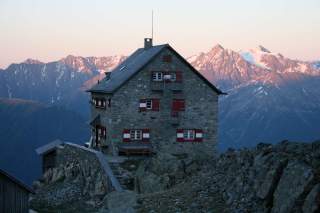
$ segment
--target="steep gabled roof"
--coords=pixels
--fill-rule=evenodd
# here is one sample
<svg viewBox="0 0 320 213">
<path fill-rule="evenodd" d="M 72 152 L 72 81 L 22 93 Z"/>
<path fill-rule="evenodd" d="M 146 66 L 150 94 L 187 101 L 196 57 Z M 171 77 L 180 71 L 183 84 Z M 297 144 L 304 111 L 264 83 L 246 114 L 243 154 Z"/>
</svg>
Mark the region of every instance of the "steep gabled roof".
<svg viewBox="0 0 320 213">
<path fill-rule="evenodd" d="M 216 92 L 220 95 L 224 93 L 218 89 L 210 82 L 199 72 L 185 59 L 178 53 L 168 44 L 153 46 L 147 49 L 143 48 L 140 48 L 137 50 L 124 61 L 113 70 L 108 78 L 107 77 L 102 80 L 86 92 L 109 93 L 113 93 L 143 68 L 151 62 L 153 58 L 155 58 L 163 49 L 168 48 L 190 68 L 194 72 L 208 85 Z"/>
<path fill-rule="evenodd" d="M 137 50 L 119 65 L 111 72 L 109 79 L 105 78 L 88 90 L 89 92 L 93 92 L 112 93 L 138 72 L 149 62 L 162 50 L 168 45 L 167 44 L 155 46 L 147 49 L 141 47 Z"/>
</svg>

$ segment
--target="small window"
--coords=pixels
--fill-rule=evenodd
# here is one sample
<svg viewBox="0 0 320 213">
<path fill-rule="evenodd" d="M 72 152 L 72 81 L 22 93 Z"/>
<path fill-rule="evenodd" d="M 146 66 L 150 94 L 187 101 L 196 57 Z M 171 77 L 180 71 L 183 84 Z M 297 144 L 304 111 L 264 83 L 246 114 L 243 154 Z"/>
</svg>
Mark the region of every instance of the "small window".
<svg viewBox="0 0 320 213">
<path fill-rule="evenodd" d="M 146 102 L 146 109 L 152 109 L 152 99 L 147 99 Z"/>
<path fill-rule="evenodd" d="M 165 62 L 170 63 L 172 60 L 172 56 L 170 55 L 164 55 L 162 59 L 164 63 Z"/>
<path fill-rule="evenodd" d="M 123 142 L 149 142 L 150 136 L 150 130 L 148 129 L 124 129 L 123 132 Z"/>
<path fill-rule="evenodd" d="M 93 97 L 92 102 L 95 106 L 97 108 L 101 108 L 105 109 L 106 108 L 106 104 L 107 104 L 105 99 L 103 98 L 94 98 Z M 109 107 L 109 102 L 108 105 Z"/>
<path fill-rule="evenodd" d="M 195 130 L 184 130 L 183 135 L 184 139 L 187 140 L 194 140 L 195 136 Z"/>
<path fill-rule="evenodd" d="M 203 133 L 202 129 L 177 129 L 177 138 L 176 136 L 177 142 L 203 142 Z"/>
<path fill-rule="evenodd" d="M 142 130 L 130 130 L 130 139 L 133 140 L 142 140 Z"/>
<path fill-rule="evenodd" d="M 100 136 L 104 138 L 106 137 L 106 128 L 103 126 L 97 125 L 96 127 L 96 131 L 99 137 Z"/>
<path fill-rule="evenodd" d="M 160 105 L 160 100 L 158 99 L 140 99 L 139 106 L 139 110 L 140 112 L 151 111 L 159 111 Z"/>
<path fill-rule="evenodd" d="M 152 75 L 152 80 L 155 81 L 163 81 L 163 73 L 161 72 L 153 72 Z"/>
</svg>

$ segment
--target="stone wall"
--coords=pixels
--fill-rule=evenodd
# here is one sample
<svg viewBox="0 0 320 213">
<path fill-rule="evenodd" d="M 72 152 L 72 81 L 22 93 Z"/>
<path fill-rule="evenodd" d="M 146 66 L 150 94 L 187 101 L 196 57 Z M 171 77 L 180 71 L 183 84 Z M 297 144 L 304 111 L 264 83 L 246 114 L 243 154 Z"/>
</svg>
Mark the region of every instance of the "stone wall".
<svg viewBox="0 0 320 213">
<path fill-rule="evenodd" d="M 123 129 L 140 129 L 150 128 L 150 140 L 156 151 L 161 151 L 176 154 L 187 153 L 191 155 L 203 156 L 207 154 L 211 156 L 216 152 L 217 134 L 218 95 L 198 76 L 175 55 L 169 49 L 165 49 L 146 67 L 133 77 L 114 94 L 111 101 L 111 109 L 107 109 L 106 112 L 99 110 L 102 122 L 107 128 L 107 134 L 108 134 L 106 143 L 112 147 L 116 144 L 122 143 L 122 135 Z M 183 90 L 180 92 L 173 92 L 168 89 L 159 92 L 151 90 L 151 71 L 183 71 Z M 202 143 L 176 143 L 176 129 L 189 129 L 202 129 L 204 133 L 204 138 Z M 171 125 L 171 103 L 173 98 L 184 98 L 186 105 L 185 112 L 181 112 L 180 123 L 176 126 Z M 139 100 L 146 98 L 160 98 L 160 111 L 156 111 L 139 112 Z M 172 54 L 172 63 L 167 63 L 162 62 L 162 56 L 167 54 Z M 93 109 L 93 115 L 96 115 L 97 111 Z"/>
<path fill-rule="evenodd" d="M 105 173 L 95 151 L 87 149 L 78 145 L 63 144 L 65 145 L 57 147 L 57 167 L 49 170 L 44 174 L 42 179 L 34 184 L 36 188 L 36 192 L 31 203 L 34 209 L 40 209 L 44 206 L 47 208 L 57 208 L 74 202 L 78 203 L 82 200 L 93 206 L 99 206 L 99 203 L 108 192 L 114 191 L 114 188 Z"/>
</svg>

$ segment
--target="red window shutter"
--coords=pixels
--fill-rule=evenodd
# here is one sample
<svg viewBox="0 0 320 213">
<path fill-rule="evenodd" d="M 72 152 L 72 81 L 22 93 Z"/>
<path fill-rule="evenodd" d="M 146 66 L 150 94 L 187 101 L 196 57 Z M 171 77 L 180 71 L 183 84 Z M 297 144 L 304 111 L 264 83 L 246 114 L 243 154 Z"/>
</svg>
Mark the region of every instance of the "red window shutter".
<svg viewBox="0 0 320 213">
<path fill-rule="evenodd" d="M 128 129 L 124 129 L 123 132 L 123 142 L 130 142 L 131 141 L 130 138 L 130 130 Z"/>
<path fill-rule="evenodd" d="M 160 107 L 160 100 L 158 99 L 152 99 L 152 110 L 155 111 L 159 111 Z"/>
<path fill-rule="evenodd" d="M 146 100 L 144 99 L 140 99 L 139 106 L 139 112 L 143 112 L 146 111 Z"/>
<path fill-rule="evenodd" d="M 176 141 L 179 142 L 184 142 L 184 139 L 183 134 L 184 130 L 182 129 L 177 129 L 176 134 Z"/>
<path fill-rule="evenodd" d="M 186 111 L 185 110 L 185 100 L 183 99 L 173 99 L 172 106 L 172 112 Z"/>
<path fill-rule="evenodd" d="M 171 55 L 164 55 L 162 59 L 164 63 L 165 62 L 169 63 L 173 60 L 172 59 Z"/>
<path fill-rule="evenodd" d="M 185 111 L 185 100 L 184 99 L 180 99 L 179 102 L 179 111 Z"/>
<path fill-rule="evenodd" d="M 172 111 L 176 112 L 180 110 L 179 109 L 180 105 L 178 100 L 176 99 L 174 99 L 172 103 Z"/>
<path fill-rule="evenodd" d="M 203 140 L 203 133 L 202 129 L 196 129 L 195 132 L 195 136 L 194 141 L 197 142 L 202 142 Z"/>
<path fill-rule="evenodd" d="M 150 130 L 148 129 L 142 129 L 142 141 L 144 142 L 148 142 L 150 139 Z"/>
<path fill-rule="evenodd" d="M 181 71 L 177 71 L 176 74 L 176 82 L 182 82 L 182 72 Z"/>
</svg>

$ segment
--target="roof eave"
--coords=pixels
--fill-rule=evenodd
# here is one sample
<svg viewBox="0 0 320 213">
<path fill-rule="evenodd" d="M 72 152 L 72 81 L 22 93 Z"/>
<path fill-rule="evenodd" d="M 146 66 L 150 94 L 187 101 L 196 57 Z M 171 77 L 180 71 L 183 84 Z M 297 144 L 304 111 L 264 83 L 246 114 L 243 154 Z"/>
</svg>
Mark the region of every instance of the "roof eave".
<svg viewBox="0 0 320 213">
<path fill-rule="evenodd" d="M 93 90 L 89 89 L 91 90 L 86 90 L 86 92 L 95 93 L 111 94 L 115 93 L 113 92 L 115 91 L 111 91 L 97 90 Z"/>
<path fill-rule="evenodd" d="M 1 173 L 12 181 L 16 183 L 18 185 L 23 188 L 30 193 L 35 194 L 34 190 L 32 188 L 25 184 L 21 181 L 15 177 L 5 171 L 1 169 L 0 168 L 0 173 Z"/>
</svg>

